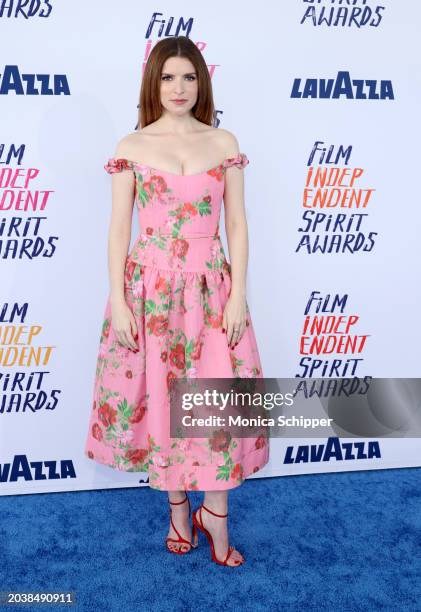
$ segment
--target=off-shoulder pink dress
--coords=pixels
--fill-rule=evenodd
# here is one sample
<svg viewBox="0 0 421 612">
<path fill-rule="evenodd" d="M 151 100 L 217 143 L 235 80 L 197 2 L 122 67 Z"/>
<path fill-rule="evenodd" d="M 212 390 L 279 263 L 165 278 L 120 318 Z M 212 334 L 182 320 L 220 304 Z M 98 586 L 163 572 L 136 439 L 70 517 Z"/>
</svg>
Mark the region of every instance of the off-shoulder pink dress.
<svg viewBox="0 0 421 612">
<path fill-rule="evenodd" d="M 238 439 L 218 430 L 207 439 L 169 438 L 169 383 L 174 377 L 227 378 L 263 377 L 262 367 L 248 306 L 246 331 L 235 349 L 229 347 L 226 334 L 221 332 L 223 311 L 231 289 L 231 267 L 226 258 L 219 234 L 219 222 L 227 167 L 243 169 L 250 161 L 241 153 L 206 171 L 191 175 L 178 175 L 124 159 L 111 158 L 104 167 L 108 173 L 129 171 L 135 174 L 135 202 L 138 211 L 140 232 L 127 258 L 125 268 L 125 298 L 136 319 L 138 353 L 126 348 L 120 344 L 111 324 L 111 307 L 109 297 L 106 304 L 99 345 L 92 406 L 85 453 L 90 459 L 119 470 L 148 472 L 150 487 L 162 490 L 227 490 L 240 485 L 246 477 L 262 468 L 269 459 L 268 439 L 264 436 Z"/>
</svg>

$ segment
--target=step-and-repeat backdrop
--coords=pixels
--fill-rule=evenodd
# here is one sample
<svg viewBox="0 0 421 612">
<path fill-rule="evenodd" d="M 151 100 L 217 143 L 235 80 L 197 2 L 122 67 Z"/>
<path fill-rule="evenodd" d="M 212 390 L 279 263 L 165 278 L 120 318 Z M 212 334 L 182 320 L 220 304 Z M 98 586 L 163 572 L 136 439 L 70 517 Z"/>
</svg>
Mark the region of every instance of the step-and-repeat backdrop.
<svg viewBox="0 0 421 612">
<path fill-rule="evenodd" d="M 417 190 L 421 59 L 417 0 L 384 1 L 286 0 L 279 2 L 151 2 L 99 0 L 42 1 L 29 3 L 7 2 L 0 6 L 2 65 L 0 69 L 1 118 L 0 185 L 1 322 L 0 327 L 0 495 L 147 485 L 147 474 L 120 472 L 87 459 L 84 450 L 103 315 L 108 289 L 107 234 L 111 208 L 111 179 L 102 168 L 119 139 L 135 129 L 143 65 L 155 43 L 167 36 L 188 35 L 203 53 L 213 84 L 218 126 L 234 132 L 251 163 L 244 169 L 249 235 L 248 298 L 266 377 L 418 377 L 421 370 L 419 356 L 419 236 L 421 216 Z M 421 465 L 421 446 L 418 438 L 337 438 L 333 434 L 322 439 L 271 439 L 269 463 L 258 477 Z M 318 330 L 314 317 L 323 315 L 343 324 Z"/>
</svg>

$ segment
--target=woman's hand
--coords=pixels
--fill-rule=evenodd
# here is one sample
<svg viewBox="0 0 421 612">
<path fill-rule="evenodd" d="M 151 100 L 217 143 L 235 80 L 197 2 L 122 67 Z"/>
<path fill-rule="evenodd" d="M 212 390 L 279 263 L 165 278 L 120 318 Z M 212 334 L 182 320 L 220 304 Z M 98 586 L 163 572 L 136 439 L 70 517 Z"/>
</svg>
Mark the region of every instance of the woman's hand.
<svg viewBox="0 0 421 612">
<path fill-rule="evenodd" d="M 120 300 L 112 303 L 112 326 L 120 343 L 127 348 L 138 352 L 138 347 L 136 343 L 137 335 L 137 325 L 133 313 L 124 300 Z"/>
<path fill-rule="evenodd" d="M 235 294 L 231 294 L 227 301 L 223 314 L 222 331 L 226 331 L 228 344 L 232 349 L 236 346 L 243 336 L 246 326 L 246 298 Z"/>
</svg>

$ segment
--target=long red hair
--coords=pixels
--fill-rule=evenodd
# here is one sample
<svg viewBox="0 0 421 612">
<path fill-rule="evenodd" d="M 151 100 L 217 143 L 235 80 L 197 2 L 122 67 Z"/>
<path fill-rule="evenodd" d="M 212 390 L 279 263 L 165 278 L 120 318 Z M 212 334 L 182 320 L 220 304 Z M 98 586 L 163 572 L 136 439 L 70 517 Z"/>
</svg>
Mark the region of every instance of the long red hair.
<svg viewBox="0 0 421 612">
<path fill-rule="evenodd" d="M 191 112 L 196 119 L 208 125 L 214 125 L 215 113 L 211 80 L 208 69 L 202 54 L 193 42 L 187 36 L 165 37 L 154 46 L 149 56 L 145 67 L 140 91 L 137 130 L 140 124 L 142 128 L 157 120 L 162 115 L 162 106 L 160 100 L 160 89 L 163 67 L 167 59 L 174 56 L 187 58 L 193 65 L 197 74 L 198 84 L 198 98 Z"/>
</svg>

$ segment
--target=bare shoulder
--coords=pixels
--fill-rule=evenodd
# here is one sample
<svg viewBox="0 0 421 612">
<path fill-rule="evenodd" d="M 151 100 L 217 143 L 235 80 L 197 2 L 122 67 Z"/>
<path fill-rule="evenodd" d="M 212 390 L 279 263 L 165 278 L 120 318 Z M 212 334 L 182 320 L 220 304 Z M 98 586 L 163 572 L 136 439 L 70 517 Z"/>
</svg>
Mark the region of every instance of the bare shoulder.
<svg viewBox="0 0 421 612">
<path fill-rule="evenodd" d="M 234 157 L 240 153 L 239 143 L 236 137 L 233 133 L 228 130 L 221 128 L 217 128 L 218 136 L 220 140 L 221 146 L 224 149 L 226 157 L 229 158 Z"/>
<path fill-rule="evenodd" d="M 147 134 L 140 131 L 136 131 L 126 135 L 118 141 L 115 152 L 115 157 L 118 158 L 132 159 L 136 161 L 138 156 L 142 154 L 143 149 L 147 143 Z"/>
</svg>

